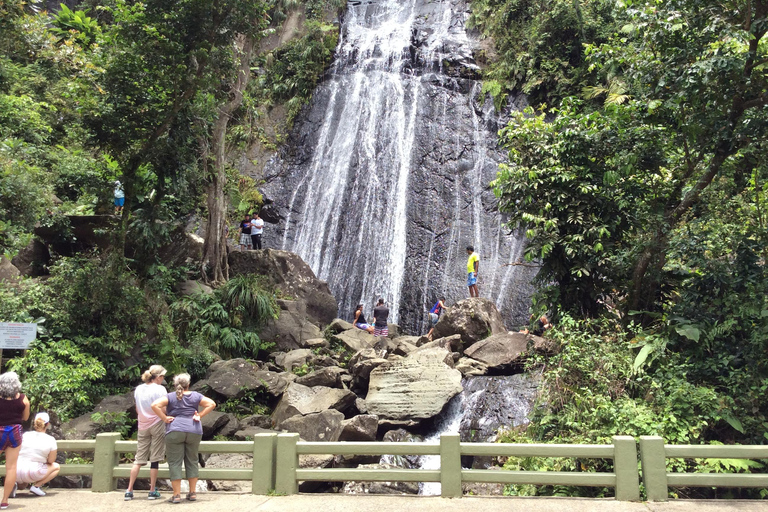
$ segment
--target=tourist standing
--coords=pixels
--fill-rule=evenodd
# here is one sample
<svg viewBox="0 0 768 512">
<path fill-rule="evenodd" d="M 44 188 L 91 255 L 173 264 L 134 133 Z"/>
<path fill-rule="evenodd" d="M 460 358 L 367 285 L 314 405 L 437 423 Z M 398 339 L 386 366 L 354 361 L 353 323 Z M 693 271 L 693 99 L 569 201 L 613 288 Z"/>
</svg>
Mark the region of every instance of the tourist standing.
<svg viewBox="0 0 768 512">
<path fill-rule="evenodd" d="M 467 285 L 469 289 L 470 297 L 479 297 L 477 283 L 479 268 L 479 256 L 474 251 L 473 246 L 467 246 L 466 249 L 468 255 L 467 268 L 468 277 L 467 280 Z"/>
<path fill-rule="evenodd" d="M 47 494 L 40 488 L 57 476 L 60 470 L 60 465 L 56 463 L 57 451 L 57 443 L 54 437 L 45 432 L 50 426 L 50 418 L 47 412 L 40 412 L 36 414 L 32 427 L 34 429 L 23 434 L 22 446 L 19 455 L 16 468 L 17 482 L 20 488 L 25 484 L 31 484 L 29 491 L 38 496 L 44 496 Z"/>
<path fill-rule="evenodd" d="M 4 490 L 2 502 L 0 502 L 0 509 L 8 509 L 8 500 L 16 484 L 16 474 L 17 462 L 22 442 L 22 428 L 21 423 L 29 418 L 30 412 L 30 403 L 26 396 L 21 392 L 21 383 L 16 372 L 6 372 L 0 376 L 0 431 L 0 453 L 5 452 L 5 462 L 6 474 L 4 482 Z"/>
<path fill-rule="evenodd" d="M 251 223 L 251 233 L 253 248 L 258 250 L 262 249 L 262 241 L 261 241 L 263 230 L 264 224 L 264 220 L 260 218 L 259 214 L 256 213 Z"/>
<path fill-rule="evenodd" d="M 356 309 L 354 313 L 353 324 L 356 328 L 366 331 L 372 334 L 374 333 L 374 327 L 367 323 L 366 319 L 363 312 L 363 304 L 359 304 Z"/>
<path fill-rule="evenodd" d="M 379 337 L 388 337 L 388 322 L 389 310 L 385 303 L 383 298 L 379 298 L 378 303 L 373 312 L 374 320 L 374 336 Z"/>
<path fill-rule="evenodd" d="M 115 215 L 122 214 L 125 200 L 125 196 L 122 184 L 119 180 L 115 181 L 114 195 Z"/>
<path fill-rule="evenodd" d="M 216 406 L 214 401 L 197 392 L 189 390 L 191 380 L 189 374 L 180 374 L 175 377 L 173 383 L 176 391 L 157 400 L 152 404 L 152 408 L 157 416 L 166 424 L 166 451 L 173 494 L 169 501 L 174 504 L 181 503 L 181 489 L 182 467 L 183 463 L 190 490 L 186 497 L 190 501 L 197 501 L 196 488 L 199 472 L 198 451 L 203 432 L 201 422 L 201 418 L 211 412 Z M 198 411 L 200 406 L 204 407 L 202 411 Z"/>
<path fill-rule="evenodd" d="M 134 395 L 138 420 L 137 449 L 136 455 L 129 479 L 129 484 L 124 496 L 125 501 L 133 499 L 133 487 L 141 467 L 150 462 L 150 491 L 147 498 L 153 500 L 161 498 L 160 492 L 156 488 L 159 464 L 165 457 L 165 425 L 152 409 L 152 403 L 168 394 L 164 384 L 166 369 L 160 365 L 153 365 L 141 375 L 143 383 L 135 388 Z"/>
<path fill-rule="evenodd" d="M 241 233 L 240 238 L 240 251 L 247 250 L 248 246 L 252 248 L 251 229 L 252 231 L 250 215 L 246 214 L 244 218 L 239 225 Z"/>
<path fill-rule="evenodd" d="M 429 312 L 430 323 L 431 327 L 427 335 L 427 336 L 431 341 L 432 334 L 441 314 L 446 307 L 444 303 L 445 298 L 440 298 L 432 307 Z"/>
</svg>

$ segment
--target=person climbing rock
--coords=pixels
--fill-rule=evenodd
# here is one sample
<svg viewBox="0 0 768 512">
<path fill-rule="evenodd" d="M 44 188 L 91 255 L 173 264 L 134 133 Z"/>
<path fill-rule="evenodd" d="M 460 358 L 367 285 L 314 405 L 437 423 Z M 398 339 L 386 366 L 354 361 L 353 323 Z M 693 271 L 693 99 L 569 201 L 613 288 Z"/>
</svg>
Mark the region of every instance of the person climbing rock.
<svg viewBox="0 0 768 512">
<path fill-rule="evenodd" d="M 470 297 L 479 297 L 477 283 L 479 268 L 479 256 L 474 251 L 473 246 L 467 246 L 466 249 L 468 255 L 467 268 L 468 277 L 467 280 L 467 285 L 469 289 Z"/>
<path fill-rule="evenodd" d="M 261 239 L 263 231 L 264 224 L 264 220 L 260 218 L 259 214 L 255 213 L 253 219 L 251 222 L 251 236 L 253 244 L 253 248 L 258 250 L 262 249 L 262 244 Z"/>
<path fill-rule="evenodd" d="M 251 219 L 249 214 L 246 214 L 244 218 L 240 223 L 239 227 L 241 232 L 240 239 L 240 250 L 242 251 L 252 247 L 252 243 L 251 232 L 252 229 L 251 224 Z"/>
<path fill-rule="evenodd" d="M 373 312 L 374 318 L 374 336 L 379 337 L 388 337 L 388 324 L 387 322 L 389 314 L 389 308 L 386 306 L 383 298 L 379 298 L 378 303 Z"/>
<path fill-rule="evenodd" d="M 445 303 L 444 305 L 445 298 L 441 297 L 433 306 L 429 311 L 430 325 L 431 327 L 427 335 L 430 340 L 432 339 L 432 334 L 441 314 L 446 308 Z"/>
<path fill-rule="evenodd" d="M 372 334 L 374 333 L 374 326 L 368 324 L 365 318 L 363 311 L 363 304 L 359 304 L 356 309 L 354 313 L 353 325 L 357 328 L 368 332 Z"/>
</svg>

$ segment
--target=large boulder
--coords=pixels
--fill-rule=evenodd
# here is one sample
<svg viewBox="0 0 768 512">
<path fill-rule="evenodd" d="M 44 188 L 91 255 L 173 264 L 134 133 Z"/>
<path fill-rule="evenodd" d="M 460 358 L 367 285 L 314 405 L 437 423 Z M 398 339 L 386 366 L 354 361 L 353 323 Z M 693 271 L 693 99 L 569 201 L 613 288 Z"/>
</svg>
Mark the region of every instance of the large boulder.
<svg viewBox="0 0 768 512">
<path fill-rule="evenodd" d="M 44 272 L 44 268 L 49 264 L 51 257 L 47 247 L 44 243 L 34 238 L 27 246 L 20 250 L 18 254 L 12 258 L 11 262 L 19 271 L 22 276 L 41 276 Z"/>
<path fill-rule="evenodd" d="M 528 342 L 528 336 L 522 333 L 504 333 L 500 334 L 495 334 L 468 347 L 464 352 L 465 356 L 474 359 L 483 363 L 490 369 L 502 371 L 521 364 L 527 348 Z"/>
<path fill-rule="evenodd" d="M 343 412 L 353 405 L 357 396 L 349 390 L 330 388 L 320 386 L 310 387 L 295 383 L 290 383 L 273 413 L 272 418 L 275 425 L 280 428 L 283 421 L 293 416 L 317 413 L 330 409 L 334 409 Z"/>
<path fill-rule="evenodd" d="M 309 349 L 298 349 L 283 353 L 277 353 L 274 355 L 275 363 L 277 366 L 288 372 L 292 371 L 295 368 L 307 365 L 315 358 L 315 354 Z"/>
<path fill-rule="evenodd" d="M 201 418 L 201 423 L 203 430 L 203 439 L 208 440 L 212 438 L 221 428 L 228 424 L 231 418 L 229 414 L 217 411 L 212 411 Z"/>
<path fill-rule="evenodd" d="M 84 414 L 61 425 L 61 432 L 65 439 L 72 439 L 76 440 L 93 439 L 97 433 L 104 431 L 104 424 L 93 421 L 92 417 L 95 413 L 111 415 L 124 413 L 132 418 L 136 418 L 135 404 L 132 391 L 122 395 L 108 396 L 101 400 L 91 412 Z"/>
<path fill-rule="evenodd" d="M 354 325 L 340 318 L 335 318 L 328 326 L 328 328 L 333 334 L 348 330 L 353 329 Z"/>
<path fill-rule="evenodd" d="M 301 439 L 308 441 L 314 441 L 333 442 L 338 441 L 343 428 L 344 414 L 336 410 L 331 409 L 316 413 L 309 414 L 304 416 L 293 416 L 281 422 L 281 429 L 290 432 L 299 434 Z"/>
<path fill-rule="evenodd" d="M 466 357 L 462 357 L 456 362 L 454 368 L 460 371 L 463 377 L 474 376 L 481 376 L 488 373 L 488 367 L 479 361 Z"/>
<path fill-rule="evenodd" d="M 372 371 L 379 366 L 387 362 L 387 360 L 380 357 L 374 349 L 371 348 L 360 351 L 353 355 L 348 362 L 348 366 L 352 379 L 352 385 L 353 389 L 364 392 L 367 390 L 369 378 Z"/>
<path fill-rule="evenodd" d="M 470 298 L 458 302 L 442 314 L 436 326 L 433 334 L 434 338 L 446 337 L 456 334 L 460 334 L 465 347 L 490 336 L 507 332 L 500 314 L 492 301 L 482 298 Z"/>
<path fill-rule="evenodd" d="M 260 330 L 259 335 L 263 342 L 275 343 L 275 350 L 284 351 L 310 347 L 309 341 L 323 338 L 323 332 L 307 316 L 307 304 L 302 300 L 280 300 L 276 303 L 280 309 L 278 318 L 269 320 Z"/>
<path fill-rule="evenodd" d="M 334 366 L 316 370 L 304 376 L 297 378 L 295 383 L 310 387 L 321 386 L 332 388 L 343 388 L 343 376 L 348 374 L 347 370 Z"/>
<path fill-rule="evenodd" d="M 213 289 L 209 286 L 197 280 L 186 280 L 177 284 L 175 288 L 180 295 L 187 296 L 201 294 L 213 294 Z"/>
<path fill-rule="evenodd" d="M 375 441 L 377 436 L 378 426 L 378 417 L 374 415 L 361 414 L 353 417 L 347 420 L 342 421 L 342 430 L 339 437 L 339 441 Z"/>
<path fill-rule="evenodd" d="M 259 366 L 245 359 L 237 358 L 238 359 L 224 360 L 214 362 L 208 369 L 205 380 L 208 387 L 219 396 L 226 399 L 235 398 L 241 398 L 248 392 L 262 387 L 262 383 L 256 375 L 260 368 Z"/>
<path fill-rule="evenodd" d="M 374 336 L 367 332 L 357 328 L 353 328 L 338 333 L 333 336 L 333 339 L 343 344 L 350 352 L 356 352 L 365 348 L 373 347 L 376 342 L 376 338 Z"/>
<path fill-rule="evenodd" d="M 417 420 L 430 418 L 438 414 L 451 398 L 462 391 L 461 373 L 445 364 L 446 350 L 432 349 L 419 353 L 414 353 L 403 359 L 387 362 L 374 369 L 370 374 L 366 404 L 369 413 L 377 415 L 381 418 L 397 420 Z"/>
<path fill-rule="evenodd" d="M 255 251 L 234 251 L 229 254 L 230 276 L 250 274 L 265 275 L 272 285 L 279 289 L 283 296 L 289 296 L 306 303 L 306 313 L 311 322 L 317 325 L 327 325 L 337 317 L 338 309 L 337 304 L 326 282 L 318 279 L 310 267 L 297 254 L 285 251 L 272 249 L 266 249 Z"/>
</svg>

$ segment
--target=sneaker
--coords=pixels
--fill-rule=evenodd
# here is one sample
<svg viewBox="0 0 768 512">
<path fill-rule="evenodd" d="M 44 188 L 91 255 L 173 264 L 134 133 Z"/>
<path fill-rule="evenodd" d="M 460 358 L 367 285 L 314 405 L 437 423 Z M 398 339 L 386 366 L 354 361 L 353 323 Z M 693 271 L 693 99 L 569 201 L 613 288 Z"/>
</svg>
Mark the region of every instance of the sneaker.
<svg viewBox="0 0 768 512">
<path fill-rule="evenodd" d="M 129 501 L 133 499 L 133 492 L 131 491 L 127 491 L 126 493 L 125 491 L 124 499 L 125 501 Z"/>
<path fill-rule="evenodd" d="M 29 486 L 29 491 L 34 494 L 38 496 L 45 496 L 46 494 L 40 487 L 33 485 Z"/>
<path fill-rule="evenodd" d="M 148 498 L 149 500 L 153 500 L 160 499 L 161 497 L 160 491 L 154 490 L 150 492 L 149 491 Z"/>
<path fill-rule="evenodd" d="M 7 503 L 0 503 L 0 510 L 3 510 L 8 508 L 9 506 L 9 504 Z"/>
</svg>

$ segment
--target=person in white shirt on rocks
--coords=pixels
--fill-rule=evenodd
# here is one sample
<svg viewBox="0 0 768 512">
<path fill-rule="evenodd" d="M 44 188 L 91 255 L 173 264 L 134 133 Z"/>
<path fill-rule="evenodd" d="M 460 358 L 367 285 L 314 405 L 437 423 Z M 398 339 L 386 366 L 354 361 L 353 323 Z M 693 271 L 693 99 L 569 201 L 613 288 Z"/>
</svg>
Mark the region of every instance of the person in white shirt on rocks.
<svg viewBox="0 0 768 512">
<path fill-rule="evenodd" d="M 133 487 L 141 467 L 149 461 L 150 465 L 150 491 L 147 499 L 154 500 L 162 497 L 156 487 L 159 464 L 165 457 L 165 425 L 151 408 L 152 403 L 159 398 L 166 396 L 168 390 L 163 386 L 166 370 L 162 365 L 153 365 L 141 376 L 143 383 L 137 387 L 134 394 L 138 419 L 137 450 L 135 460 L 130 475 L 129 484 L 124 497 L 126 501 L 133 499 Z"/>
<path fill-rule="evenodd" d="M 260 218 L 259 214 L 257 212 L 251 222 L 251 235 L 253 247 L 254 249 L 258 250 L 262 249 L 262 243 L 261 239 L 263 234 L 264 220 Z"/>
<path fill-rule="evenodd" d="M 56 463 L 57 451 L 57 442 L 51 435 L 46 434 L 46 430 L 50 427 L 50 416 L 45 412 L 40 412 L 35 417 L 33 424 L 34 430 L 23 433 L 22 444 L 16 467 L 16 481 L 19 488 L 23 488 L 25 484 L 31 484 L 29 491 L 38 496 L 45 496 L 45 492 L 40 487 L 57 476 L 60 470 L 60 465 Z"/>
</svg>

